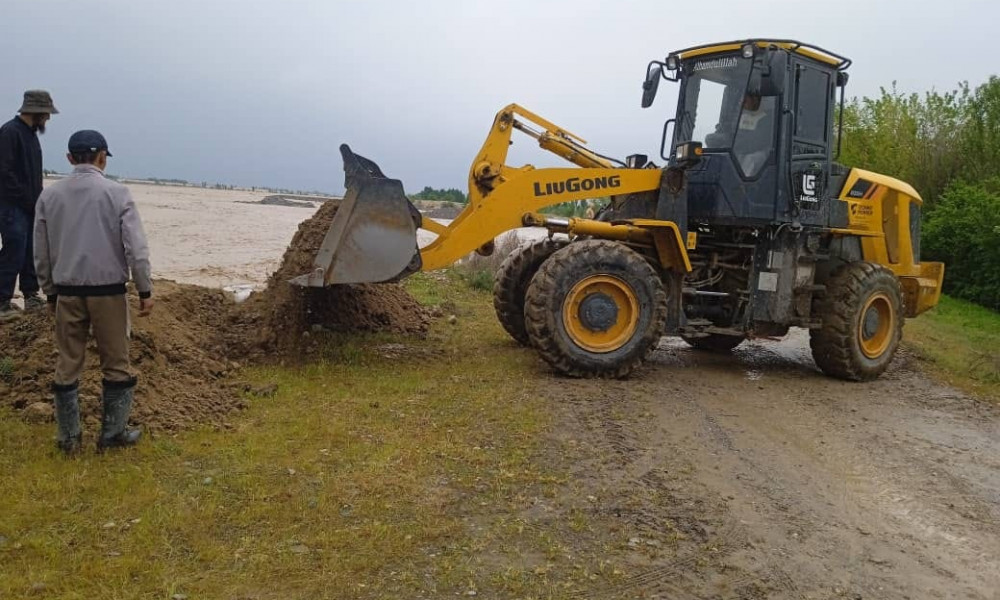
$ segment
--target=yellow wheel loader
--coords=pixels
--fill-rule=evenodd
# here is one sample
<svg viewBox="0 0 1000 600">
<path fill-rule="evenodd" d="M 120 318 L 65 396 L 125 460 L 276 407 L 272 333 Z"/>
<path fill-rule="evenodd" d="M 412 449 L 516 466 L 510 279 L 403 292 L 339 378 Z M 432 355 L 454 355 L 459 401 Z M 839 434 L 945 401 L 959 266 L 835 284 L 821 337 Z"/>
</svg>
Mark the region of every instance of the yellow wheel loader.
<svg viewBox="0 0 1000 600">
<path fill-rule="evenodd" d="M 469 172 L 469 204 L 449 226 L 423 217 L 408 200 L 399 181 L 387 178 L 376 165 L 342 145 L 347 191 L 311 271 L 294 282 L 310 286 L 398 280 L 414 272 L 444 268 L 472 252 L 489 253 L 497 235 L 522 226 L 548 229 L 549 238 L 524 244 L 504 261 L 495 278 L 494 302 L 500 322 L 516 341 L 534 348 L 557 372 L 576 377 L 624 377 L 642 363 L 664 335 L 678 335 L 696 348 L 727 352 L 748 338 L 784 336 L 792 326 L 809 329 L 814 361 L 828 375 L 853 380 L 871 380 L 885 371 L 900 343 L 904 318 L 915 316 L 938 303 L 944 269 L 942 263 L 920 262 L 920 197 L 910 185 L 886 176 L 838 164 L 840 132 L 834 131 L 838 89 L 842 108 L 849 60 L 822 48 L 789 40 L 751 40 L 686 48 L 648 64 L 641 106 L 650 107 L 662 80 L 679 84 L 676 114 L 665 122 L 660 147 L 661 167 L 639 154 L 618 161 L 587 148 L 585 140 L 515 104 L 500 110 Z M 507 165 L 506 156 L 515 129 L 576 166 L 565 169 Z M 554 204 L 596 198 L 611 198 L 593 219 L 551 217 L 538 211 Z M 418 227 L 438 235 L 428 246 L 417 247 Z"/>
</svg>

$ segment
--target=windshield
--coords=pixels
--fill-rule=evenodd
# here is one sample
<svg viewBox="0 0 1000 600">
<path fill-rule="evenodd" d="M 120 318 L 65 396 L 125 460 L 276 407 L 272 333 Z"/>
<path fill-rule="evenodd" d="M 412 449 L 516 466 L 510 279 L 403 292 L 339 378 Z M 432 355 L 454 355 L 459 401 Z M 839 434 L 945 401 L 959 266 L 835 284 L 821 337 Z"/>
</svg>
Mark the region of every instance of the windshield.
<svg viewBox="0 0 1000 600">
<path fill-rule="evenodd" d="M 752 59 L 745 59 L 738 55 L 727 55 L 689 61 L 685 66 L 687 73 L 684 83 L 683 102 L 677 128 L 677 141 L 700 141 L 706 149 L 727 149 L 732 147 L 739 123 L 741 109 L 752 63 Z"/>
</svg>

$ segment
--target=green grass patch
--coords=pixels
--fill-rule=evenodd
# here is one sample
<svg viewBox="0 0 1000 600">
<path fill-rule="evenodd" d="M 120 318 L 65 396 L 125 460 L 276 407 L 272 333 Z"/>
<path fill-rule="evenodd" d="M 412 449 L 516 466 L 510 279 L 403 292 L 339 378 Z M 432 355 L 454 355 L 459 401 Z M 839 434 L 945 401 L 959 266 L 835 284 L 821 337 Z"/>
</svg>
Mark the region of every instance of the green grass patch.
<svg viewBox="0 0 1000 600">
<path fill-rule="evenodd" d="M 15 371 L 15 366 L 13 360 L 9 357 L 0 357 L 0 381 L 9 382 L 13 382 Z"/>
<path fill-rule="evenodd" d="M 931 371 L 951 384 L 979 396 L 1000 402 L 1000 314 L 966 301 L 943 296 L 935 309 L 907 322 L 905 330 L 906 345 L 930 366 Z"/>
<path fill-rule="evenodd" d="M 505 259 L 519 246 L 520 240 L 514 232 L 509 232 L 500 236 L 494 240 L 492 252 L 488 255 L 484 256 L 474 252 L 460 261 L 448 272 L 455 274 L 471 288 L 479 291 L 492 292 L 495 274 Z"/>
<path fill-rule="evenodd" d="M 548 413 L 529 387 L 538 367 L 534 355 L 509 341 L 494 320 L 488 294 L 469 289 L 457 276 L 417 274 L 408 281 L 408 288 L 425 303 L 448 303 L 458 320 L 438 319 L 426 339 L 329 335 L 322 361 L 296 368 L 251 368 L 244 374 L 254 385 L 277 383 L 275 397 L 250 399 L 250 408 L 225 431 L 197 431 L 145 439 L 136 450 L 98 456 L 90 449 L 77 459 L 65 459 L 53 449 L 54 425 L 28 425 L 11 412 L 0 412 L 0 488 L 4 492 L 0 517 L 0 598 L 170 598 L 177 593 L 192 598 L 400 598 L 453 596 L 475 591 L 480 597 L 559 596 L 569 587 L 547 567 L 538 570 L 526 556 L 549 563 L 560 532 L 511 526 L 518 508 L 526 505 L 525 490 L 560 480 L 537 461 L 540 435 L 548 425 Z"/>
</svg>

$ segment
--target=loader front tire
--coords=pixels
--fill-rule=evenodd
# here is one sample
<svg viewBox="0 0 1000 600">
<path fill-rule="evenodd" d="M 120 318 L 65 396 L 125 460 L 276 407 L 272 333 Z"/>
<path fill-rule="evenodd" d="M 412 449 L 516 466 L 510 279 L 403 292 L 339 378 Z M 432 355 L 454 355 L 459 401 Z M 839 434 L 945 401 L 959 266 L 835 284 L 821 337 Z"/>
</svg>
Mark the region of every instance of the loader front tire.
<svg viewBox="0 0 1000 600">
<path fill-rule="evenodd" d="M 571 377 L 625 377 L 640 365 L 657 344 L 664 330 L 668 309 L 666 295 L 659 275 L 643 257 L 623 244 L 605 240 L 586 240 L 572 243 L 556 252 L 543 263 L 529 285 L 526 297 L 525 321 L 530 341 L 542 358 L 558 372 Z"/>
<path fill-rule="evenodd" d="M 904 311 L 899 281 L 892 272 L 883 266 L 867 262 L 856 262 L 841 266 L 825 283 L 827 293 L 814 301 L 814 316 L 822 320 L 822 328 L 810 330 L 810 345 L 815 362 L 824 373 L 834 377 L 856 381 L 873 380 L 884 372 L 893 359 L 902 337 Z"/>
<path fill-rule="evenodd" d="M 528 346 L 530 342 L 525 323 L 525 297 L 530 282 L 544 261 L 555 252 L 567 244 L 566 240 L 546 239 L 523 243 L 502 262 L 494 277 L 493 295 L 496 314 L 501 325 L 508 334 L 521 345 Z"/>
</svg>

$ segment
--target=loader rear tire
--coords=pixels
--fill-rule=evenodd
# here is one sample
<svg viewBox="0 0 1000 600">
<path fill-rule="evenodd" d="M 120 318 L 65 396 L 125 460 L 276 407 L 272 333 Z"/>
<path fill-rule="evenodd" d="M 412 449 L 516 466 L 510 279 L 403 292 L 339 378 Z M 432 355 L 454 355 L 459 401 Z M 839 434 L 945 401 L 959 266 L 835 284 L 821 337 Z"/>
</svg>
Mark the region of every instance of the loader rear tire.
<svg viewBox="0 0 1000 600">
<path fill-rule="evenodd" d="M 856 262 L 842 266 L 825 282 L 827 293 L 814 301 L 814 316 L 822 320 L 822 328 L 810 330 L 810 345 L 815 362 L 824 373 L 834 377 L 856 381 L 873 380 L 883 373 L 892 361 L 901 340 L 905 313 L 898 279 L 887 267 L 867 262 Z"/>
<path fill-rule="evenodd" d="M 558 372 L 571 377 L 625 377 L 638 367 L 656 346 L 664 331 L 668 309 L 666 295 L 659 275 L 643 257 L 623 244 L 605 240 L 585 240 L 571 243 L 553 254 L 542 265 L 528 287 L 526 298 L 525 320 L 530 341 L 542 358 Z"/>
<path fill-rule="evenodd" d="M 719 353 L 725 353 L 730 352 L 743 342 L 746 338 L 742 336 L 719 334 L 710 334 L 704 337 L 692 337 L 682 336 L 683 340 L 695 349 Z"/>
<path fill-rule="evenodd" d="M 530 342 L 525 323 L 525 297 L 529 284 L 543 262 L 555 252 L 566 245 L 568 241 L 547 238 L 522 244 L 502 262 L 494 277 L 493 295 L 496 314 L 501 325 L 508 334 L 521 345 L 528 346 Z"/>
</svg>

